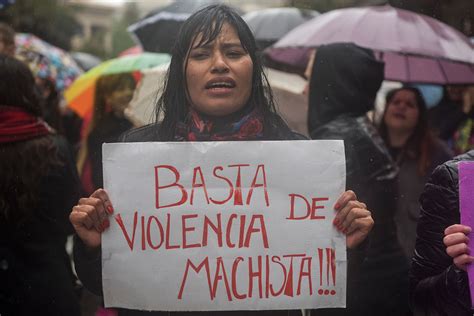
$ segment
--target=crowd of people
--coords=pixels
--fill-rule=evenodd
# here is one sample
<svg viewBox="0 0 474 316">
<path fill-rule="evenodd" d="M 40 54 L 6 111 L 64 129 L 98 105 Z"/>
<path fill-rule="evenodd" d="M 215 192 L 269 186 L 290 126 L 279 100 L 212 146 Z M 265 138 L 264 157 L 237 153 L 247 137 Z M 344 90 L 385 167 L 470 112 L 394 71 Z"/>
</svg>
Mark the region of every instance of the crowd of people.
<svg viewBox="0 0 474 316">
<path fill-rule="evenodd" d="M 60 95 L 51 81 L 35 77 L 26 64 L 14 58 L 14 32 L 8 25 L 0 24 L 0 167 L 2 174 L 0 188 L 0 315 L 81 315 L 81 285 L 98 296 L 102 296 L 101 234 L 109 228 L 114 206 L 103 186 L 101 144 L 113 142 L 150 142 L 303 140 L 308 138 L 292 131 L 277 112 L 270 86 L 263 70 L 264 65 L 251 31 L 237 12 L 225 5 L 211 5 L 191 15 L 183 25 L 177 38 L 162 94 L 156 101 L 156 122 L 136 129 L 124 114 L 137 83 L 131 74 L 104 75 L 96 83 L 94 109 L 91 120 L 82 122 L 60 107 Z M 447 86 L 441 103 L 428 110 L 423 96 L 416 87 L 405 85 L 387 93 L 385 109 L 379 122 L 372 122 L 367 114 L 374 109 L 374 101 L 384 79 L 384 64 L 376 59 L 371 50 L 347 42 L 319 46 L 313 53 L 305 73 L 308 80 L 308 128 L 310 139 L 344 139 L 346 162 L 346 190 L 336 202 L 334 226 L 346 236 L 348 260 L 347 287 L 347 308 L 313 309 L 310 315 L 473 315 L 466 269 L 474 260 L 468 250 L 470 227 L 460 225 L 458 177 L 457 162 L 474 160 L 473 91 L 469 86 Z M 119 315 L 258 315 L 302 315 L 300 310 L 175 313 L 115 309 Z M 209 88 L 209 82 L 226 82 L 232 86 L 224 96 Z M 74 234 L 74 270 L 65 246 L 67 237 Z M 255 128 L 245 128 L 251 122 Z"/>
</svg>

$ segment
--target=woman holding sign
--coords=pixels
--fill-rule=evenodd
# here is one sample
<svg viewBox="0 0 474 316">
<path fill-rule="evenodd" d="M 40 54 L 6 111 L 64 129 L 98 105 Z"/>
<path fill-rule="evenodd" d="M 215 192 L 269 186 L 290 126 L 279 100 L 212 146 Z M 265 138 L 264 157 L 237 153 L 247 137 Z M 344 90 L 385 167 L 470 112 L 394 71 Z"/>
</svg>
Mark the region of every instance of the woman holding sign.
<svg viewBox="0 0 474 316">
<path fill-rule="evenodd" d="M 472 150 L 467 153 L 456 157 L 452 160 L 446 162 L 435 169 L 425 187 L 420 199 L 420 218 L 418 222 L 416 243 L 410 276 L 410 284 L 411 300 L 415 315 L 473 315 L 474 311 L 471 300 L 472 294 L 469 285 L 474 280 L 469 280 L 466 270 L 473 264 L 474 258 L 469 248 L 473 246 L 470 240 L 472 227 L 460 224 L 460 191 L 463 192 L 460 184 L 463 180 L 461 163 L 468 162 L 472 163 L 474 159 L 474 151 Z M 470 209 L 472 201 L 472 190 L 462 197 Z M 465 180 L 471 177 L 464 174 Z"/>
<path fill-rule="evenodd" d="M 157 120 L 163 114 L 162 122 L 127 132 L 121 139 L 126 142 L 194 141 L 271 140 L 289 140 L 304 139 L 301 135 L 292 132 L 276 113 L 271 92 L 264 74 L 253 36 L 249 28 L 236 12 L 224 5 L 212 5 L 193 14 L 183 25 L 174 48 L 171 63 L 163 93 L 157 104 Z M 70 219 L 74 226 L 78 237 L 75 247 L 75 259 L 77 272 L 86 287 L 97 293 L 101 293 L 101 258 L 100 254 L 101 234 L 110 224 L 108 217 L 114 212 L 113 205 L 105 191 L 100 188 L 89 197 L 81 199 L 71 212 Z M 348 190 L 339 199 L 334 208 L 338 211 L 334 222 L 336 227 L 347 235 L 347 247 L 354 248 L 364 240 L 373 225 L 371 214 L 363 203 L 358 201 L 354 192 Z M 251 315 L 256 314 L 287 315 L 300 312 L 282 311 L 261 312 L 251 311 L 227 313 L 234 315 Z M 202 315 L 224 313 L 206 312 Z"/>
</svg>

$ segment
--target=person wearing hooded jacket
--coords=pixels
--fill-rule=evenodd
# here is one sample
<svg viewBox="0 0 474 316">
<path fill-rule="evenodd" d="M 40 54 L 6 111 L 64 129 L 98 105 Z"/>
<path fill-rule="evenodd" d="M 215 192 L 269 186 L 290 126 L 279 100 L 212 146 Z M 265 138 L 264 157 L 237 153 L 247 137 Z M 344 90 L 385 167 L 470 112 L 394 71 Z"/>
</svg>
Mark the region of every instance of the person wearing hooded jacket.
<svg viewBox="0 0 474 316">
<path fill-rule="evenodd" d="M 373 211 L 374 220 L 376 224 L 368 239 L 363 260 L 357 260 L 353 251 L 348 252 L 347 309 L 315 310 L 312 315 L 403 315 L 409 315 L 408 292 L 408 265 L 398 242 L 394 220 L 397 170 L 383 141 L 366 115 L 368 111 L 373 110 L 375 97 L 384 77 L 384 64 L 375 59 L 372 51 L 360 47 L 353 44 L 330 44 L 318 48 L 311 72 L 309 87 L 309 99 L 308 128 L 312 139 L 344 139 L 346 158 L 346 186 L 354 189 L 360 199 L 366 201 L 367 206 Z"/>
<path fill-rule="evenodd" d="M 470 297 L 469 283 L 466 268 L 474 262 L 474 257 L 469 252 L 469 239 L 467 235 L 472 231 L 471 227 L 460 225 L 459 198 L 459 185 L 458 164 L 462 161 L 474 161 L 474 149 L 457 157 L 437 167 L 433 172 L 420 198 L 421 207 L 417 230 L 417 237 L 414 256 L 410 273 L 410 293 L 412 306 L 415 315 L 461 316 L 474 314 Z"/>
</svg>

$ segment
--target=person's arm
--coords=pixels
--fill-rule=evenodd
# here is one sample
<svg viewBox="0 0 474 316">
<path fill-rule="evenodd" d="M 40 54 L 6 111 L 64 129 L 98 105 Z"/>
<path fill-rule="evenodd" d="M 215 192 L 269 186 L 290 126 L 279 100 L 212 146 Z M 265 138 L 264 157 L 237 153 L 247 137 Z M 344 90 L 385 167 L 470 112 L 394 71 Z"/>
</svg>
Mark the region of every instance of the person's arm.
<svg viewBox="0 0 474 316">
<path fill-rule="evenodd" d="M 76 272 L 83 285 L 90 291 L 98 296 L 102 296 L 102 278 L 101 255 L 101 249 L 88 249 L 82 240 L 76 235 L 74 237 L 74 251 L 73 249 L 75 268 Z"/>
<path fill-rule="evenodd" d="M 410 290 L 412 307 L 416 314 L 431 315 L 463 315 L 470 312 L 470 303 L 467 276 L 465 272 L 459 269 L 453 264 L 453 259 L 446 253 L 446 247 L 443 242 L 446 228 L 459 222 L 459 207 L 457 177 L 453 175 L 453 170 L 444 164 L 435 169 L 420 198 L 421 206 L 420 217 L 417 228 L 417 238 L 410 276 Z"/>
</svg>

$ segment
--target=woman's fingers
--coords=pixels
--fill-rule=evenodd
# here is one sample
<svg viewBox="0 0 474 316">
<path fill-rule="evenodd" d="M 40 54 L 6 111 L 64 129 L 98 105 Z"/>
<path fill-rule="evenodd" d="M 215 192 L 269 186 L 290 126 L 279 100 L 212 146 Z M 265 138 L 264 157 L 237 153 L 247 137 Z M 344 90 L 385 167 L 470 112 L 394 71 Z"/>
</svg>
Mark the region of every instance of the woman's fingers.
<svg viewBox="0 0 474 316">
<path fill-rule="evenodd" d="M 466 270 L 466 266 L 474 262 L 474 258 L 470 254 L 469 246 L 468 245 L 470 241 L 467 235 L 471 232 L 471 228 L 467 226 L 459 224 L 454 224 L 445 229 L 445 237 L 443 238 L 443 242 L 446 247 L 446 253 L 453 259 L 453 263 L 460 269 Z"/>
<path fill-rule="evenodd" d="M 97 189 L 89 198 L 81 198 L 76 206 L 74 207 L 70 217 L 71 223 L 78 225 L 82 225 L 88 229 L 93 229 L 93 228 L 99 232 L 102 232 L 109 227 L 110 223 L 108 219 L 108 215 L 113 213 L 113 208 L 111 203 L 105 190 L 101 189 Z"/>
<path fill-rule="evenodd" d="M 457 244 L 447 247 L 446 250 L 447 254 L 451 257 L 454 258 L 465 254 L 468 255 L 470 254 L 469 248 L 467 244 L 465 243 L 459 243 L 461 244 Z"/>
<path fill-rule="evenodd" d="M 373 224 L 373 220 L 371 216 L 371 212 L 366 209 L 355 208 L 346 216 L 346 220 L 344 225 L 347 225 L 342 232 L 348 235 L 359 229 L 368 229 L 369 231 Z"/>
<path fill-rule="evenodd" d="M 100 232 L 102 231 L 101 225 L 103 221 L 107 216 L 103 202 L 99 199 L 90 197 L 88 198 L 80 198 L 79 203 L 77 210 L 78 211 L 82 212 L 87 214 L 88 218 L 92 223 L 95 229 Z"/>
<path fill-rule="evenodd" d="M 333 222 L 336 227 L 341 231 L 344 231 L 348 229 L 351 223 L 355 218 L 359 216 L 364 216 L 360 212 L 361 210 L 363 214 L 368 214 L 362 211 L 366 209 L 366 205 L 363 203 L 356 200 L 348 200 L 346 204 L 342 206 L 342 207 L 337 213 Z M 369 213 L 368 215 L 370 215 L 370 211 Z"/>
<path fill-rule="evenodd" d="M 349 190 L 347 191 L 346 191 L 339 197 L 334 206 L 334 208 L 337 212 L 338 211 L 346 205 L 349 201 L 353 200 L 357 200 L 357 197 L 353 190 Z"/>
<path fill-rule="evenodd" d="M 447 235 L 443 238 L 443 241 L 446 247 L 452 246 L 458 244 L 463 244 L 461 243 L 467 244 L 469 243 L 469 239 L 464 233 L 460 232 L 456 233 L 455 233 Z"/>
<path fill-rule="evenodd" d="M 108 195 L 104 189 L 97 189 L 91 196 L 91 198 L 95 198 L 100 199 L 100 200 L 103 204 L 103 208 L 109 215 L 113 214 L 114 210 L 109 198 Z"/>
<path fill-rule="evenodd" d="M 81 205 L 77 205 L 73 207 L 73 210 L 70 215 L 70 219 L 71 223 L 75 226 L 78 225 L 86 227 L 87 229 L 91 229 L 96 228 L 95 222 L 91 217 L 89 213 L 84 209 L 88 206 Z"/>
<path fill-rule="evenodd" d="M 340 196 L 334 206 L 334 208 L 337 212 L 333 222 L 337 229 L 347 235 L 347 239 L 346 240 L 348 248 L 353 248 L 360 244 L 367 236 L 373 227 L 374 223 L 371 213 L 367 208 L 366 204 L 357 200 L 356 194 L 349 189 Z"/>
<path fill-rule="evenodd" d="M 444 232 L 445 235 L 449 235 L 451 234 L 460 232 L 461 233 L 468 234 L 471 232 L 471 228 L 468 226 L 463 225 L 459 224 L 455 224 L 446 228 Z"/>
<path fill-rule="evenodd" d="M 458 256 L 453 259 L 453 262 L 459 269 L 466 270 L 466 266 L 473 263 L 474 261 L 474 257 L 471 256 L 467 254 L 463 254 L 463 255 Z"/>
</svg>

